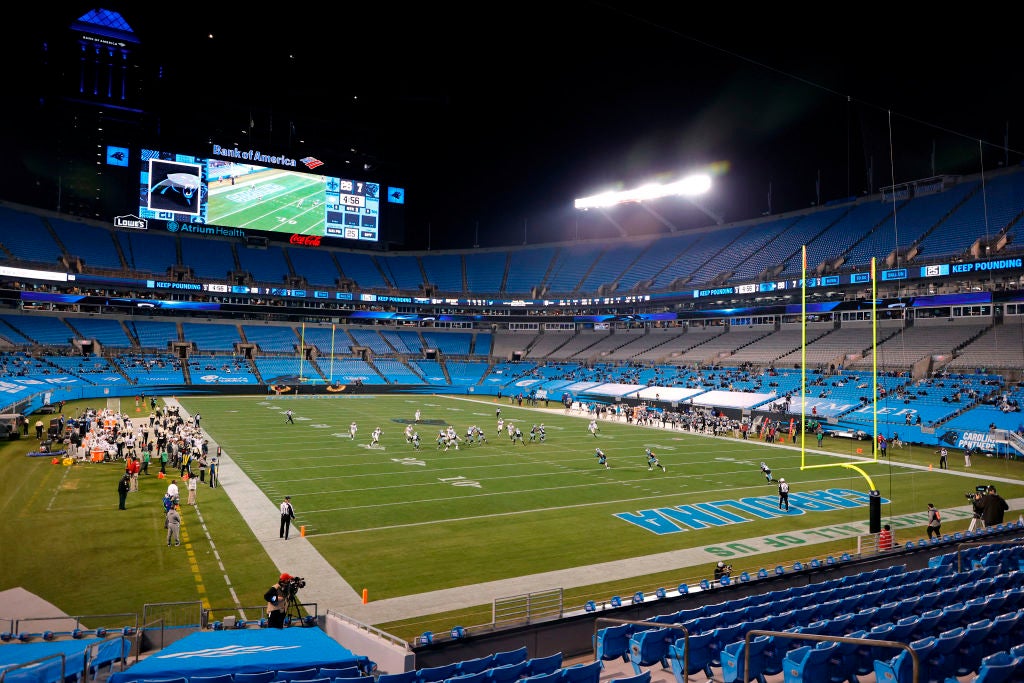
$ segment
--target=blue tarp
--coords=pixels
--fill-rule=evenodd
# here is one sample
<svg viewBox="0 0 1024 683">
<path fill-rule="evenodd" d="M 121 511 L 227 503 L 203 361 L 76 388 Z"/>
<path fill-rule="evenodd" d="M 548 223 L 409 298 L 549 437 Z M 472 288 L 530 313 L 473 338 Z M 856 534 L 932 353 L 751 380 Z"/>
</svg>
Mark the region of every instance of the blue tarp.
<svg viewBox="0 0 1024 683">
<path fill-rule="evenodd" d="M 141 679 L 155 679 L 200 676 L 276 670 L 362 665 L 368 661 L 368 657 L 355 655 L 317 627 L 291 627 L 283 629 L 265 628 L 201 632 L 186 637 L 136 663 L 125 670 L 111 675 L 108 683 L 128 683 Z"/>
<path fill-rule="evenodd" d="M 86 665 L 87 651 L 91 646 L 102 641 L 98 638 L 21 643 L 9 643 L 0 645 L 0 672 L 14 666 L 49 657 L 53 657 L 30 667 L 7 672 L 5 681 L 13 683 L 59 683 L 61 679 L 61 659 L 53 656 L 64 654 L 64 677 L 75 676 L 80 677 Z"/>
</svg>

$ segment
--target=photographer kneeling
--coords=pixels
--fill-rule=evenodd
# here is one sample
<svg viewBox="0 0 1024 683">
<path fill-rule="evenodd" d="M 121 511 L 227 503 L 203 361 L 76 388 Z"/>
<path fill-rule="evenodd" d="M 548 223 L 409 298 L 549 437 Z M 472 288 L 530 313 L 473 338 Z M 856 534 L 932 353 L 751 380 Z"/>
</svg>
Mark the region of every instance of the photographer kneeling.
<svg viewBox="0 0 1024 683">
<path fill-rule="evenodd" d="M 277 582 L 268 589 L 264 596 L 267 601 L 268 626 L 274 628 L 283 629 L 289 606 L 289 599 L 293 592 L 290 587 L 293 577 L 286 573 L 282 573 Z"/>
</svg>

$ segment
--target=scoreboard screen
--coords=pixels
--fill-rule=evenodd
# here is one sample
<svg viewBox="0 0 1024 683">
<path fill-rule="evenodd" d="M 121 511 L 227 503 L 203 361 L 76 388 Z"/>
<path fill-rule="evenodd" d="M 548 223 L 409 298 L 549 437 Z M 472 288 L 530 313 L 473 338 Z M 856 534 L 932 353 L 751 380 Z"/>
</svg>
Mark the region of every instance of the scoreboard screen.
<svg viewBox="0 0 1024 683">
<path fill-rule="evenodd" d="M 330 238 L 378 243 L 381 235 L 380 184 L 363 180 L 329 176 L 252 164 L 245 160 L 214 159 L 143 149 L 141 154 L 139 218 L 184 224 L 217 226 L 225 228 L 307 236 L 311 240 Z"/>
</svg>

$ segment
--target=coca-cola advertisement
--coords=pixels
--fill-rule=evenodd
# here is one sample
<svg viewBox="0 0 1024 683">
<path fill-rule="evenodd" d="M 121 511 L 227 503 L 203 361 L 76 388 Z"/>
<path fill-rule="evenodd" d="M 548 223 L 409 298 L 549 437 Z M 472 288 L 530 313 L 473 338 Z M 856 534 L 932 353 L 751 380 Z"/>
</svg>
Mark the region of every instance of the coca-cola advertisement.
<svg viewBox="0 0 1024 683">
<path fill-rule="evenodd" d="M 321 236 L 317 235 L 312 235 L 292 234 L 289 239 L 289 243 L 295 245 L 317 247 L 321 247 Z"/>
</svg>

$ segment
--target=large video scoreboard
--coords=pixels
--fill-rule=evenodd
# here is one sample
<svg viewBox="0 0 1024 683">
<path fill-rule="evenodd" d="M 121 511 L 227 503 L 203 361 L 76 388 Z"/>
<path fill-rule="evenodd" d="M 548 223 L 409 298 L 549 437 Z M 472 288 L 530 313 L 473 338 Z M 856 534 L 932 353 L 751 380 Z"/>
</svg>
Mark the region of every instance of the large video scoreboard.
<svg viewBox="0 0 1024 683">
<path fill-rule="evenodd" d="M 179 225 L 208 225 L 248 232 L 255 231 L 306 236 L 311 243 L 323 237 L 377 243 L 381 238 L 381 210 L 382 188 L 378 182 L 308 172 L 324 164 L 311 156 L 297 160 L 285 157 L 264 155 L 251 150 L 228 149 L 215 145 L 213 159 L 149 149 L 141 149 L 139 219 L 160 220 Z M 404 190 L 388 187 L 388 194 L 404 200 Z M 296 170 L 300 164 L 307 170 Z"/>
</svg>

